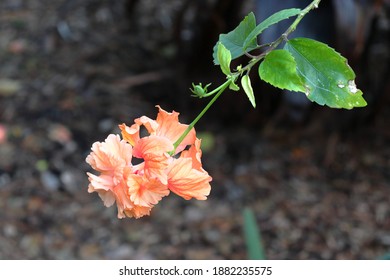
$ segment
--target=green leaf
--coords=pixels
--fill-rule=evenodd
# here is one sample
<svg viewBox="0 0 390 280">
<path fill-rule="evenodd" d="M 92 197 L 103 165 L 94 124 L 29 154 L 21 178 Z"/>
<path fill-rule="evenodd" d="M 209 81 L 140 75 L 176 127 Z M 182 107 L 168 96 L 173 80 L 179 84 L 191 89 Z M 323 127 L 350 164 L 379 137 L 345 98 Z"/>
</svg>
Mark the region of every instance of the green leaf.
<svg viewBox="0 0 390 280">
<path fill-rule="evenodd" d="M 230 68 L 231 58 L 231 54 L 229 50 L 220 42 L 218 42 L 218 47 L 217 54 L 219 63 L 220 61 L 220 66 L 223 73 L 228 76 L 229 75 L 231 74 Z"/>
<path fill-rule="evenodd" d="M 229 85 L 229 89 L 233 90 L 234 91 L 238 91 L 240 89 L 235 83 L 232 79 L 231 82 Z"/>
<path fill-rule="evenodd" d="M 254 95 L 253 88 L 252 88 L 250 79 L 248 75 L 244 75 L 241 80 L 241 84 L 249 100 L 254 108 L 256 108 L 255 98 Z"/>
<path fill-rule="evenodd" d="M 264 60 L 259 67 L 259 75 L 261 79 L 270 84 L 281 89 L 285 89 L 293 91 L 307 92 L 302 80 L 300 76 L 297 72 L 297 65 L 292 55 L 288 51 L 284 50 L 274 50 L 267 54 Z"/>
<path fill-rule="evenodd" d="M 256 39 L 258 35 L 259 35 L 266 29 L 272 25 L 273 25 L 281 21 L 297 15 L 301 12 L 301 10 L 296 8 L 290 8 L 292 9 L 287 9 L 277 12 L 266 19 L 256 26 L 247 37 L 244 42 L 243 47 L 244 51 L 249 46 L 252 41 Z"/>
<path fill-rule="evenodd" d="M 244 221 L 243 225 L 245 240 L 246 245 L 247 249 L 248 258 L 251 260 L 264 260 L 266 259 L 263 245 L 261 239 L 261 235 L 257 225 L 255 217 L 253 211 L 246 207 L 243 211 L 243 217 Z"/>
<path fill-rule="evenodd" d="M 258 47 L 257 43 L 256 38 L 247 43 L 246 51 L 242 48 L 247 37 L 253 30 L 256 26 L 256 20 L 253 12 L 248 14 L 234 30 L 226 34 L 220 34 L 219 39 L 213 50 L 213 54 L 214 62 L 217 66 L 220 62 L 217 54 L 218 52 L 218 48 L 219 42 L 223 44 L 231 53 L 231 59 L 234 59 L 242 55 L 247 51 L 248 52 Z"/>
<path fill-rule="evenodd" d="M 257 40 L 257 36 L 270 26 L 288 18 L 298 15 L 301 11 L 300 9 L 293 8 L 289 9 L 282 10 L 272 15 L 258 25 L 256 27 L 256 20 L 255 16 L 252 12 L 247 15 L 234 30 L 226 34 L 220 34 L 219 39 L 213 50 L 213 54 L 214 62 L 216 65 L 220 64 L 218 53 L 218 46 L 221 42 L 231 53 L 231 58 L 232 60 L 241 56 L 247 52 L 250 52 L 258 47 Z"/>
<path fill-rule="evenodd" d="M 366 101 L 364 100 L 362 91 L 357 88 L 354 80 L 356 75 L 347 63 L 347 60 L 334 50 L 325 44 L 311 39 L 303 38 L 296 38 L 286 42 L 285 49 L 289 51 L 295 59 L 297 66 L 297 70 L 303 81 L 307 90 L 306 94 L 309 99 L 321 105 L 326 105 L 333 108 L 340 108 L 351 109 L 354 107 L 363 107 L 367 105 Z"/>
</svg>

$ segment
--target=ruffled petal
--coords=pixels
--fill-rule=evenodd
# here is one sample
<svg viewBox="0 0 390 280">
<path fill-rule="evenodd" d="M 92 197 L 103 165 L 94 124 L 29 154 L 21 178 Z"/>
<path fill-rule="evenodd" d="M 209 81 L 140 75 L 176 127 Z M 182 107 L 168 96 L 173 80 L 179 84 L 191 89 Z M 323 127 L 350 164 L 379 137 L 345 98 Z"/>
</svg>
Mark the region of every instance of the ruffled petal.
<svg viewBox="0 0 390 280">
<path fill-rule="evenodd" d="M 141 139 L 133 149 L 133 153 L 135 157 L 144 159 L 143 172 L 148 178 L 158 178 L 163 184 L 167 183 L 166 169 L 168 165 L 168 160 L 169 156 L 166 152 L 173 150 L 173 145 L 167 138 L 156 136 L 149 136 Z"/>
<path fill-rule="evenodd" d="M 180 157 L 185 158 L 191 158 L 192 160 L 192 166 L 193 168 L 202 172 L 206 172 L 205 171 L 202 167 L 201 159 L 202 153 L 201 149 L 200 148 L 201 144 L 201 140 L 197 138 L 196 139 L 194 145 L 192 145 L 189 149 L 182 152 Z"/>
<path fill-rule="evenodd" d="M 178 120 L 179 113 L 172 111 L 172 113 L 169 113 L 161 108 L 160 106 L 156 106 L 159 110 L 156 120 L 159 126 L 156 132 L 156 135 L 165 137 L 169 139 L 173 144 L 177 141 L 184 132 L 189 125 L 181 124 Z M 194 144 L 196 137 L 195 129 L 193 128 L 183 140 L 176 150 L 176 153 L 178 153 L 185 149 L 186 146 Z"/>
<path fill-rule="evenodd" d="M 98 193 L 103 202 L 106 207 L 113 205 L 115 201 L 115 197 L 112 191 L 114 189 L 115 185 L 112 177 L 107 175 L 103 175 L 97 176 L 88 172 L 87 174 L 89 179 L 90 183 L 88 187 L 88 191 L 89 193 L 96 192 Z"/>
<path fill-rule="evenodd" d="M 150 117 L 143 116 L 135 120 L 135 123 L 139 125 L 139 126 L 144 125 L 146 129 L 149 133 L 153 135 L 156 131 L 157 130 L 159 125 L 158 124 L 155 120 L 148 118 Z"/>
<path fill-rule="evenodd" d="M 95 142 L 92 146 L 92 152 L 87 156 L 86 161 L 94 169 L 100 172 L 114 171 L 117 167 L 123 167 L 131 164 L 132 154 L 132 147 L 125 141 L 120 139 L 119 135 L 110 134 L 106 139 L 105 142 Z"/>
<path fill-rule="evenodd" d="M 134 205 L 130 199 L 127 188 L 126 182 L 123 181 L 123 182 L 115 187 L 114 191 L 118 212 L 118 218 L 123 218 L 127 216 L 125 212 L 131 211 L 134 207 Z"/>
<path fill-rule="evenodd" d="M 152 154 L 161 155 L 165 154 L 173 149 L 173 145 L 168 139 L 164 137 L 154 136 L 149 136 L 143 138 L 139 140 L 133 150 L 133 155 L 138 158 L 142 158 L 147 154 Z"/>
<path fill-rule="evenodd" d="M 96 190 L 102 190 L 106 191 L 111 190 L 113 189 L 115 185 L 113 181 L 113 177 L 108 175 L 102 175 L 98 176 L 91 173 L 87 172 L 88 178 L 90 182 L 88 192 L 90 192 L 90 193 Z"/>
<path fill-rule="evenodd" d="M 133 217 L 137 219 L 150 214 L 152 207 L 146 207 L 134 205 L 133 208 L 129 209 L 125 209 L 124 212 L 127 217 L 131 218 Z"/>
<path fill-rule="evenodd" d="M 108 207 L 112 206 L 115 202 L 115 198 L 114 194 L 110 191 L 96 190 L 96 191 L 103 202 L 104 206 Z"/>
<path fill-rule="evenodd" d="M 123 123 L 124 124 L 119 125 L 123 139 L 128 142 L 131 146 L 133 146 L 139 141 L 140 137 L 139 133 L 140 129 L 140 127 L 138 124 L 134 124 L 130 127 Z"/>
<path fill-rule="evenodd" d="M 127 183 L 130 199 L 134 204 L 134 205 L 146 207 L 151 207 L 159 202 L 163 197 L 168 195 L 169 191 L 166 185 L 162 184 L 159 180 L 153 179 L 148 179 L 143 176 L 135 175 L 130 175 L 127 179 Z"/>
<path fill-rule="evenodd" d="M 179 158 L 172 163 L 168 169 L 168 189 L 187 200 L 193 198 L 200 200 L 206 200 L 210 192 L 211 188 L 209 183 L 212 179 L 206 171 L 200 171 L 196 169 L 192 168 L 193 163 L 191 158 Z"/>
<path fill-rule="evenodd" d="M 99 176 L 89 173 L 87 173 L 90 183 L 88 189 L 88 193 L 97 192 L 106 207 L 110 207 L 116 202 L 117 207 L 118 211 L 118 218 L 123 218 L 130 215 L 132 217 L 140 217 L 149 213 L 150 213 L 150 209 L 143 209 L 143 207 L 136 207 L 131 200 L 128 192 L 128 188 L 125 180 L 132 174 L 133 170 L 130 166 L 126 168 L 122 169 L 121 177 L 113 177 L 112 175 L 102 174 Z"/>
<path fill-rule="evenodd" d="M 154 178 L 160 180 L 163 184 L 167 184 L 167 179 L 166 169 L 168 166 L 168 158 L 164 155 L 146 154 L 144 157 L 144 167 L 143 174 L 149 178 Z"/>
</svg>

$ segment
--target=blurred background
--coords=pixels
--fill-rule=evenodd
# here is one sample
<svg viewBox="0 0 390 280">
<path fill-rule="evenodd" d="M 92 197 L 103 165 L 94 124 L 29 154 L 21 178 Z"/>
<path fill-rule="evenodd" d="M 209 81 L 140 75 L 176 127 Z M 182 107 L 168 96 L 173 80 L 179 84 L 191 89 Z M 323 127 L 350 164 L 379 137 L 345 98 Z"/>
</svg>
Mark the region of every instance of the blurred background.
<svg viewBox="0 0 390 280">
<path fill-rule="evenodd" d="M 212 48 L 220 34 L 232 30 L 247 13 L 254 11 L 259 22 L 281 8 L 306 6 L 311 1 L 231 0 L 0 0 L 0 259 L 247 259 L 243 230 L 242 211 L 247 206 L 253 210 L 261 232 L 267 259 L 374 259 L 384 257 L 390 250 L 390 1 L 325 0 L 298 27 L 297 35 L 323 40 L 347 58 L 357 75 L 356 83 L 363 92 L 369 106 L 350 111 L 331 109 L 307 102 L 296 93 L 282 92 L 261 82 L 253 83 L 258 107 L 254 110 L 243 93 L 226 92 L 195 127 L 204 144 L 203 165 L 213 178 L 211 195 L 207 201 L 185 201 L 173 194 L 163 200 L 153 209 L 150 218 L 117 220 L 115 207 L 105 208 L 97 194 L 88 194 L 86 172 L 91 171 L 85 160 L 93 142 L 104 140 L 109 133 L 119 133 L 117 125 L 124 122 L 130 125 L 135 118 L 146 115 L 154 119 L 157 113 L 156 104 L 169 111 L 179 111 L 181 123 L 189 123 L 208 102 L 192 98 L 189 89 L 192 82 L 217 85 L 225 79 L 212 61 Z M 286 22 L 263 35 L 261 41 L 274 40 L 287 27 Z"/>
</svg>

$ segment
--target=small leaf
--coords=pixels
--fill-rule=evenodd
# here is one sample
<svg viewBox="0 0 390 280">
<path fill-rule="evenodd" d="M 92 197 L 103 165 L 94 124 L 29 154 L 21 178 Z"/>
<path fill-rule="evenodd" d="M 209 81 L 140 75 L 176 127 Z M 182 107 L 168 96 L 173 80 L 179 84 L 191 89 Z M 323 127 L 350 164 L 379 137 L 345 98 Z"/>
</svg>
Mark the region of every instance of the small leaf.
<svg viewBox="0 0 390 280">
<path fill-rule="evenodd" d="M 214 62 L 217 66 L 220 62 L 217 54 L 218 52 L 218 43 L 220 42 L 230 51 L 231 55 L 231 59 L 234 59 L 242 55 L 247 51 L 248 52 L 254 49 L 258 46 L 255 38 L 251 41 L 247 42 L 246 51 L 242 48 L 247 37 L 252 31 L 256 26 L 256 20 L 253 11 L 246 16 L 234 30 L 226 34 L 220 34 L 219 40 L 213 49 L 213 54 Z"/>
<path fill-rule="evenodd" d="M 229 85 L 229 89 L 233 90 L 234 91 L 238 91 L 240 88 L 236 85 L 234 81 L 233 82 L 233 79 Z"/>
<path fill-rule="evenodd" d="M 308 91 L 307 96 L 310 100 L 322 105 L 326 105 L 333 108 L 340 108 L 351 109 L 354 107 L 363 107 L 367 105 L 366 101 L 364 100 L 362 91 L 357 88 L 354 80 L 356 75 L 347 63 L 347 60 L 334 50 L 325 44 L 311 39 L 303 38 L 296 38 L 287 42 L 285 49 L 289 51 L 295 59 L 298 73 L 301 77 Z"/>
<path fill-rule="evenodd" d="M 258 35 L 259 35 L 266 29 L 272 25 L 273 25 L 281 21 L 297 15 L 301 12 L 301 10 L 296 8 L 290 8 L 292 9 L 288 9 L 282 10 L 273 14 L 263 21 L 252 30 L 245 40 L 243 45 L 243 49 L 246 50 L 246 49 L 252 41 L 256 39 Z"/>
<path fill-rule="evenodd" d="M 231 58 L 231 54 L 229 50 L 220 42 L 218 44 L 218 53 L 217 51 L 218 59 L 219 63 L 220 61 L 220 66 L 223 73 L 228 76 L 229 75 L 231 74 L 230 68 Z"/>
<path fill-rule="evenodd" d="M 288 51 L 284 50 L 275 50 L 268 53 L 263 62 L 259 65 L 259 75 L 261 79 L 270 84 L 281 89 L 285 89 L 293 91 L 307 92 L 303 82 L 301 78 L 297 72 L 297 65 L 292 55 Z"/>
<path fill-rule="evenodd" d="M 255 98 L 253 90 L 250 79 L 248 75 L 244 75 L 241 80 L 241 84 L 249 100 L 254 108 L 256 108 Z"/>
</svg>

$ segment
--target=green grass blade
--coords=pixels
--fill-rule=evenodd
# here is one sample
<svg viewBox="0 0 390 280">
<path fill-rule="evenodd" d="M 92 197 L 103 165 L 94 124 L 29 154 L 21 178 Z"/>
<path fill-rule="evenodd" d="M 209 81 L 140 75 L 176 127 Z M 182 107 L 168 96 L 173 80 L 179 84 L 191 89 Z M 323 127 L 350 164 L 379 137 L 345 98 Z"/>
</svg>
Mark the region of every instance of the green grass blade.
<svg viewBox="0 0 390 280">
<path fill-rule="evenodd" d="M 245 208 L 243 212 L 243 216 L 244 222 L 243 227 L 244 231 L 244 235 L 247 249 L 248 259 L 253 260 L 264 260 L 266 259 L 264 250 L 263 245 L 261 239 L 261 235 L 257 225 L 255 217 L 253 212 L 250 208 Z"/>
</svg>

